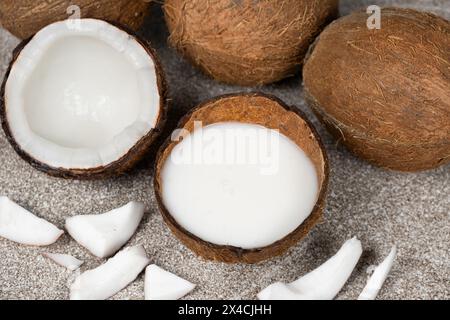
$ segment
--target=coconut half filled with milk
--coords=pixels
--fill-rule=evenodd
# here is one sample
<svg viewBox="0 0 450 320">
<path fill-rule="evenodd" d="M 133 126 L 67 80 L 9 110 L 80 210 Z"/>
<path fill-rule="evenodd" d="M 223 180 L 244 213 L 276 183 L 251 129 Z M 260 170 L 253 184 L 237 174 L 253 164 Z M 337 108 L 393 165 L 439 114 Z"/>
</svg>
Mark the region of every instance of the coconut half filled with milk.
<svg viewBox="0 0 450 320">
<path fill-rule="evenodd" d="M 257 262 L 281 254 L 305 235 L 321 216 L 328 180 L 328 167 L 325 152 L 315 131 L 302 115 L 286 106 L 276 98 L 259 94 L 223 96 L 198 107 L 183 120 L 178 129 L 160 150 L 156 166 L 155 185 L 158 200 L 164 219 L 174 233 L 192 250 L 205 258 L 228 262 Z"/>
</svg>

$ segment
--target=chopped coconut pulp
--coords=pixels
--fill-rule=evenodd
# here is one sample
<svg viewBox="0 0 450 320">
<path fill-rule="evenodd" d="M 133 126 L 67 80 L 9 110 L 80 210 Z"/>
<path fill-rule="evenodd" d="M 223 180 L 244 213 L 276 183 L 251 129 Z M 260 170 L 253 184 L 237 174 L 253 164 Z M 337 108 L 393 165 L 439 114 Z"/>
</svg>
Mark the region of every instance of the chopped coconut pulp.
<svg viewBox="0 0 450 320">
<path fill-rule="evenodd" d="M 155 126 L 159 113 L 160 99 L 154 62 L 152 58 L 139 42 L 125 32 L 103 21 L 92 19 L 84 19 L 70 22 L 64 21 L 51 24 L 37 33 L 23 49 L 13 65 L 6 84 L 5 92 L 7 117 L 11 132 L 18 145 L 33 158 L 54 167 L 87 169 L 106 165 L 121 158 L 144 136 Z"/>
<path fill-rule="evenodd" d="M 267 246 L 283 238 L 293 231 L 311 214 L 318 197 L 318 178 L 314 165 L 305 153 L 292 141 L 278 132 L 258 125 L 230 122 L 224 122 L 196 129 L 175 146 L 167 160 L 161 173 L 163 202 L 174 219 L 186 230 L 206 241 L 220 245 L 229 245 L 246 249 L 251 249 Z"/>
<path fill-rule="evenodd" d="M 346 241 L 339 251 L 332 257 L 316 269 L 298 279 L 292 283 L 286 284 L 279 282 L 273 284 L 261 291 L 258 295 L 259 300 L 332 300 L 340 291 L 352 273 L 362 253 L 362 246 L 360 241 L 356 237 Z"/>
</svg>

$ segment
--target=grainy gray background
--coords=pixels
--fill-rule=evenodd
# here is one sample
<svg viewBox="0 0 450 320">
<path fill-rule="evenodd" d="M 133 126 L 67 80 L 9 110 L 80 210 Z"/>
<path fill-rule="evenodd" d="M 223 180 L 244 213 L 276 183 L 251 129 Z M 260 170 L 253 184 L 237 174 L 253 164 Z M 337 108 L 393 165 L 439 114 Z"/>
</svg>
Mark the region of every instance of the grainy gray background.
<svg viewBox="0 0 450 320">
<path fill-rule="evenodd" d="M 339 295 L 338 299 L 355 299 L 366 282 L 366 268 L 386 256 L 392 243 L 399 247 L 399 255 L 391 274 L 380 294 L 380 299 L 450 299 L 450 165 L 424 173 L 408 174 L 388 172 L 360 161 L 334 142 L 305 106 L 302 96 L 300 76 L 261 88 L 265 92 L 274 94 L 305 111 L 318 129 L 326 144 L 331 161 L 332 177 L 324 222 L 313 230 L 306 239 L 280 258 L 254 266 L 213 263 L 199 259 L 175 239 L 165 226 L 156 208 L 152 184 L 152 156 L 132 172 L 116 179 L 91 182 L 69 181 L 50 177 L 33 169 L 16 155 L 1 132 L 0 137 L 0 195 L 6 195 L 31 211 L 63 228 L 65 217 L 82 213 L 100 213 L 122 205 L 131 200 L 145 201 L 147 214 L 130 244 L 142 243 L 154 263 L 199 285 L 186 299 L 232 299 L 253 298 L 260 289 L 275 281 L 291 281 L 319 265 L 335 253 L 345 240 L 356 235 L 363 241 L 364 254 L 352 276 Z M 65 234 L 57 243 L 47 248 L 35 248 L 19 245 L 0 238 L 0 299 L 68 299 L 68 284 L 75 275 L 41 257 L 40 252 L 47 251 L 69 253 L 86 261 L 82 271 L 95 267 L 104 261 L 92 256 Z M 167 74 L 172 102 L 170 127 L 188 110 L 204 99 L 226 93 L 254 90 L 218 84 L 198 72 L 166 45 L 167 32 L 159 8 L 154 6 L 143 32 L 157 50 Z M 358 7 L 370 4 L 394 4 L 423 8 L 450 18 L 450 0 L 396 1 L 357 1 L 343 0 L 340 13 L 345 14 Z M 0 29 L 0 74 L 4 73 L 12 51 L 18 41 L 5 31 Z M 143 275 L 117 295 L 113 299 L 143 299 Z"/>
</svg>

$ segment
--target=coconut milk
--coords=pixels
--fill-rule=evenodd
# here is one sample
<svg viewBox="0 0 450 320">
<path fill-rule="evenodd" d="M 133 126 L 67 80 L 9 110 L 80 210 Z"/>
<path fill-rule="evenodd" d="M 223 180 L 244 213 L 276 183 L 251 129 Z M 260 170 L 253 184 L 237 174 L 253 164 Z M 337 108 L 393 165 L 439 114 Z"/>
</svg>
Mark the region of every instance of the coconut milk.
<svg viewBox="0 0 450 320">
<path fill-rule="evenodd" d="M 220 245 L 228 245 L 249 249 L 267 246 L 284 237 L 296 229 L 310 214 L 317 200 L 318 194 L 318 177 L 312 161 L 295 143 L 277 131 L 256 125 L 232 122 L 223 122 L 196 129 L 175 146 L 162 169 L 162 196 L 165 206 L 177 222 L 188 231 L 206 241 Z"/>
</svg>

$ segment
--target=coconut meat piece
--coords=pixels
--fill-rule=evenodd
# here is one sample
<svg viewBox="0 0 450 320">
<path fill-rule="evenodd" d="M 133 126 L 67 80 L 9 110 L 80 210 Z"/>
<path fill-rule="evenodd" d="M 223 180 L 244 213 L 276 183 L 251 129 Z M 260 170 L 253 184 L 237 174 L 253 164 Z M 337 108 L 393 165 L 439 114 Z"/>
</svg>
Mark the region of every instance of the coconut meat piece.
<svg viewBox="0 0 450 320">
<path fill-rule="evenodd" d="M 388 276 L 397 255 L 397 250 L 396 246 L 393 246 L 389 254 L 382 263 L 373 270 L 373 274 L 369 278 L 365 287 L 359 296 L 357 300 L 375 300 L 375 299 Z"/>
<path fill-rule="evenodd" d="M 137 244 L 137 246 L 125 248 L 105 263 L 94 269 L 85 272 L 78 276 L 70 287 L 70 300 L 103 300 L 112 296 L 124 288 L 133 281 L 134 281 L 141 271 L 148 265 L 150 261 L 147 256 L 143 246 Z"/>
<path fill-rule="evenodd" d="M 295 281 L 291 283 L 287 284 L 279 282 L 273 284 L 261 291 L 258 295 L 258 299 L 263 300 L 332 300 L 340 291 L 352 273 L 362 253 L 362 248 L 361 243 L 357 238 L 352 238 L 344 243 L 338 252 L 331 258 L 319 267 Z"/>
<path fill-rule="evenodd" d="M 168 211 L 181 227 L 203 240 L 218 245 L 227 245 L 247 249 L 261 248 L 270 245 L 291 233 L 310 215 L 317 201 L 319 188 L 317 175 L 314 165 L 305 153 L 291 140 L 277 131 L 259 125 L 234 122 L 222 122 L 195 129 L 173 148 L 161 171 L 162 197 L 163 202 Z"/>
<path fill-rule="evenodd" d="M 147 267 L 145 273 L 145 300 L 176 300 L 181 298 L 190 292 L 195 288 L 195 284 L 194 284 L 171 273 L 153 264 L 148 266 Z"/>
<path fill-rule="evenodd" d="M 66 268 L 69 270 L 73 271 L 78 269 L 84 262 L 70 255 L 66 254 L 52 253 L 47 252 L 42 254 L 44 257 L 48 258 L 53 261 L 57 264 Z"/>
<path fill-rule="evenodd" d="M 6 115 L 12 136 L 20 148 L 34 159 L 52 167 L 68 169 L 87 169 L 105 166 L 125 156 L 133 146 L 155 126 L 159 116 L 160 99 L 155 65 L 152 57 L 136 39 L 120 29 L 104 21 L 92 19 L 83 19 L 75 21 L 64 21 L 53 23 L 37 33 L 22 50 L 13 64 L 5 88 Z"/>
<path fill-rule="evenodd" d="M 0 237 L 2 237 L 21 244 L 39 246 L 47 246 L 57 241 L 57 240 L 64 232 L 49 222 L 36 216 L 27 210 L 18 205 L 6 197 L 1 196 L 0 199 Z"/>
<path fill-rule="evenodd" d="M 119 250 L 134 234 L 143 216 L 145 207 L 143 203 L 137 202 L 131 202 L 124 206 L 102 214 L 94 215 L 79 215 L 67 218 L 65 226 L 69 234 L 80 244 L 86 248 L 94 255 L 101 258 L 109 257 Z"/>
</svg>

